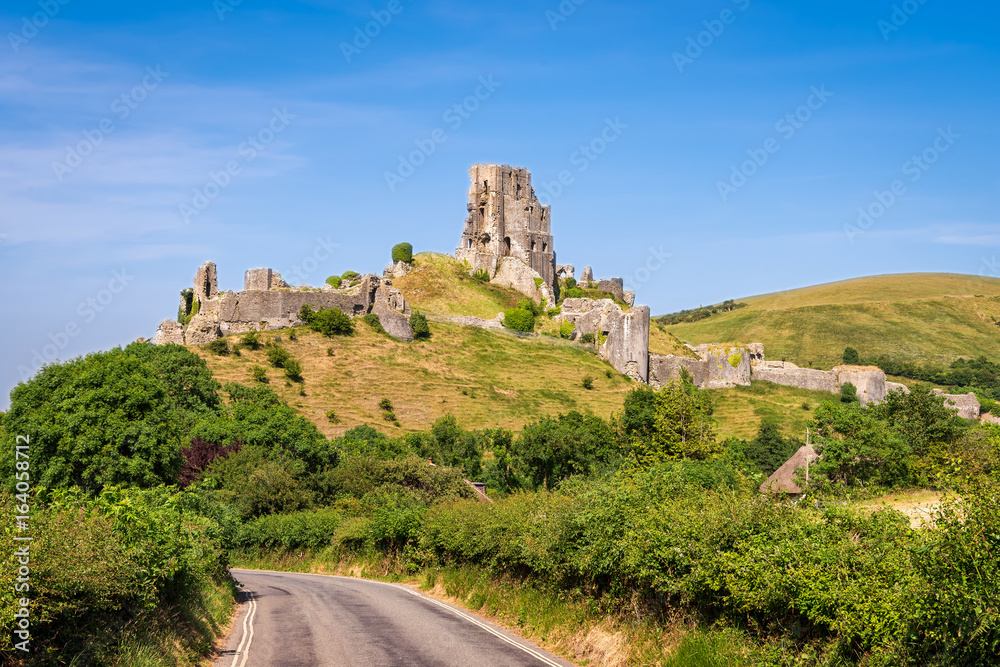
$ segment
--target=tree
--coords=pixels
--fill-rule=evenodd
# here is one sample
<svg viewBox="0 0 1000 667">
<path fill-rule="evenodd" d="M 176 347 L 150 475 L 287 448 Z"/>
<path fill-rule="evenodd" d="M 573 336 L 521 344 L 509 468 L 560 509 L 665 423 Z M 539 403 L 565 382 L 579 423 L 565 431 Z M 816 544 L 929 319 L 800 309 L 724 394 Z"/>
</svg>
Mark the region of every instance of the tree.
<svg viewBox="0 0 1000 667">
<path fill-rule="evenodd" d="M 599 417 L 574 411 L 556 418 L 546 417 L 535 423 L 526 426 L 513 445 L 512 452 L 520 467 L 535 488 L 552 489 L 560 481 L 576 474 L 591 474 L 601 463 L 609 463 L 618 457 L 620 451 L 610 427 Z"/>
<path fill-rule="evenodd" d="M 828 401 L 818 407 L 814 415 L 817 425 L 817 446 L 822 458 L 817 464 L 817 471 L 824 474 L 831 480 L 849 485 L 875 483 L 887 486 L 906 485 L 912 481 L 913 452 L 909 441 L 879 417 L 878 412 L 871 407 L 862 407 L 857 402 L 839 403 Z"/>
<path fill-rule="evenodd" d="M 413 249 L 412 244 L 405 242 L 394 245 L 391 251 L 392 260 L 394 263 L 403 262 L 408 264 L 412 263 L 413 255 Z"/>
<path fill-rule="evenodd" d="M 29 437 L 32 478 L 37 486 L 51 488 L 77 486 L 92 494 L 110 485 L 148 487 L 176 482 L 181 463 L 181 437 L 193 415 L 207 410 L 214 397 L 214 381 L 200 372 L 200 365 L 184 357 L 192 354 L 176 346 L 169 350 L 149 350 L 143 345 L 95 353 L 65 363 L 45 365 L 32 380 L 18 385 L 11 393 L 11 407 L 4 420 L 7 443 L 4 456 L 13 449 L 13 434 Z M 186 395 L 183 388 L 190 387 L 192 394 Z"/>
<path fill-rule="evenodd" d="M 710 458 L 721 452 L 721 448 L 715 441 L 711 418 L 712 408 L 709 396 L 685 380 L 675 380 L 664 386 L 657 394 L 653 436 L 650 440 L 634 443 L 633 450 L 639 460 L 647 465 L 667 459 L 679 459 L 683 458 L 704 459 Z"/>
<path fill-rule="evenodd" d="M 760 423 L 757 436 L 748 442 L 743 442 L 740 448 L 748 463 L 765 475 L 770 475 L 794 454 L 801 444 L 793 440 L 783 438 L 780 434 L 777 421 L 772 418 L 763 418 Z"/>
<path fill-rule="evenodd" d="M 337 451 L 309 420 L 281 401 L 276 393 L 269 387 L 262 385 L 249 387 L 235 383 L 228 383 L 224 388 L 231 398 L 230 404 L 217 415 L 198 423 L 191 435 L 206 441 L 228 445 L 240 441 L 246 447 L 258 447 L 273 459 L 280 456 L 288 456 L 300 460 L 312 471 L 320 470 L 325 466 L 336 466 L 339 459 Z"/>
<path fill-rule="evenodd" d="M 857 350 L 851 347 L 846 347 L 843 354 L 843 363 L 846 365 L 858 365 L 860 362 L 860 358 Z"/>
</svg>

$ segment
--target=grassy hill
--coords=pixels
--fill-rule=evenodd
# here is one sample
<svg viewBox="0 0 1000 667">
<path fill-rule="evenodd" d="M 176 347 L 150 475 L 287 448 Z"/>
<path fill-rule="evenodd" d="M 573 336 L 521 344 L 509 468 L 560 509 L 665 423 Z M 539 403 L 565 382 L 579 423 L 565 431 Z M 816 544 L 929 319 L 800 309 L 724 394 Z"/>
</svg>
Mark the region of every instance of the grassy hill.
<svg viewBox="0 0 1000 667">
<path fill-rule="evenodd" d="M 546 337 L 524 340 L 505 333 L 449 324 L 431 323 L 432 336 L 429 341 L 405 343 L 374 332 L 365 323 L 357 322 L 356 335 L 331 339 L 302 327 L 261 334 L 263 341 L 279 341 L 303 366 L 303 385 L 286 381 L 282 370 L 268 366 L 265 350 L 243 350 L 240 356 L 217 356 L 200 347 L 189 348 L 205 358 L 219 381 L 251 384 L 251 365 L 266 367 L 270 384 L 284 400 L 314 422 L 326 436 L 336 435 L 365 422 L 392 436 L 427 428 L 439 417 L 453 413 L 464 427 L 477 429 L 498 426 L 517 429 L 538 417 L 572 410 L 589 411 L 606 418 L 620 409 L 625 394 L 634 384 L 589 351 L 562 340 Z M 391 399 L 400 427 L 386 421 L 378 405 L 383 396 Z M 585 376 L 593 377 L 593 389 L 587 390 L 582 385 Z M 339 421 L 332 424 L 325 415 L 334 409 Z"/>
<path fill-rule="evenodd" d="M 843 350 L 848 346 L 856 348 L 863 357 L 884 354 L 900 360 L 914 360 L 946 364 L 957 358 L 984 355 L 993 360 L 1000 360 L 1000 279 L 954 274 L 898 274 L 862 278 L 740 299 L 748 307 L 714 315 L 698 322 L 670 325 L 665 328 L 686 343 L 694 344 L 733 340 L 764 343 L 768 359 L 786 358 L 802 366 L 830 368 L 840 363 Z"/>
</svg>

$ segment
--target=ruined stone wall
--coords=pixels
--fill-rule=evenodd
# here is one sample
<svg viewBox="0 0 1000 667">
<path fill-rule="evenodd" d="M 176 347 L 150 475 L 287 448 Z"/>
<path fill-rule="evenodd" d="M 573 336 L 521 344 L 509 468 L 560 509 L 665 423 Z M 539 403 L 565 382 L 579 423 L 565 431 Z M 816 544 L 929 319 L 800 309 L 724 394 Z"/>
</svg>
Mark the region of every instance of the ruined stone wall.
<svg viewBox="0 0 1000 667">
<path fill-rule="evenodd" d="M 561 312 L 557 318 L 558 322 L 572 322 L 575 327 L 572 339 L 577 340 L 584 335 L 593 334 L 595 338 L 607 337 L 600 349 L 600 354 L 617 370 L 646 384 L 649 378 L 649 306 L 637 306 L 625 312 L 611 299 L 572 298 L 563 300 Z"/>
<path fill-rule="evenodd" d="M 826 391 L 838 394 L 840 390 L 833 372 L 813 369 L 802 369 L 790 364 L 785 367 L 773 367 L 762 365 L 753 368 L 752 379 L 767 381 L 777 384 L 818 391 Z"/>
<path fill-rule="evenodd" d="M 959 417 L 966 419 L 979 419 L 981 415 L 981 405 L 977 397 L 972 392 L 962 395 L 953 395 L 945 394 L 939 389 L 934 389 L 932 392 L 944 398 L 946 406 L 956 411 Z"/>
<path fill-rule="evenodd" d="M 531 175 L 527 169 L 495 164 L 476 164 L 469 168 L 470 184 L 467 207 L 468 215 L 456 254 L 458 260 L 468 262 L 473 270 L 486 270 L 492 278 L 498 269 L 500 260 L 506 256 L 518 259 L 537 273 L 553 292 L 555 291 L 555 256 L 551 226 L 551 209 L 539 203 L 531 184 Z"/>
<path fill-rule="evenodd" d="M 697 348 L 700 358 L 696 359 L 666 355 L 649 354 L 649 384 L 658 388 L 680 377 L 682 368 L 690 374 L 694 385 L 700 388 L 724 388 L 736 386 L 746 386 L 750 384 L 752 372 L 750 347 L 745 345 L 731 346 L 713 346 L 708 345 Z"/>
<path fill-rule="evenodd" d="M 299 313 L 306 303 L 314 310 L 338 308 L 353 318 L 373 311 L 388 333 L 398 339 L 413 340 L 413 333 L 409 323 L 409 307 L 399 290 L 391 287 L 391 281 L 372 275 L 363 276 L 359 284 L 347 290 L 303 290 L 289 288 L 278 272 L 263 268 L 246 271 L 244 291 L 218 293 L 215 287 L 214 297 L 198 299 L 198 312 L 185 327 L 172 319 L 161 322 L 153 339 L 154 344 L 176 343 L 193 345 L 204 344 L 225 335 L 246 333 L 251 330 L 263 331 L 303 325 Z M 195 290 L 197 296 L 199 285 L 214 284 L 215 264 L 208 262 L 199 269 L 195 278 Z M 212 293 L 207 289 L 200 294 Z"/>
<path fill-rule="evenodd" d="M 611 319 L 611 330 L 605 343 L 605 357 L 615 369 L 642 383 L 648 383 L 649 339 L 650 311 L 648 306 L 642 305 Z"/>
<path fill-rule="evenodd" d="M 694 385 L 702 388 L 706 383 L 708 374 L 708 364 L 703 360 L 669 355 L 649 354 L 649 384 L 654 388 L 658 389 L 672 381 L 680 379 L 682 369 L 686 370 L 691 377 Z"/>
<path fill-rule="evenodd" d="M 887 393 L 885 373 L 881 369 L 871 366 L 838 366 L 831 371 L 836 377 L 837 389 L 838 393 L 841 387 L 849 381 L 856 387 L 859 400 L 862 405 L 866 405 L 870 403 L 879 403 L 884 401 Z"/>
</svg>

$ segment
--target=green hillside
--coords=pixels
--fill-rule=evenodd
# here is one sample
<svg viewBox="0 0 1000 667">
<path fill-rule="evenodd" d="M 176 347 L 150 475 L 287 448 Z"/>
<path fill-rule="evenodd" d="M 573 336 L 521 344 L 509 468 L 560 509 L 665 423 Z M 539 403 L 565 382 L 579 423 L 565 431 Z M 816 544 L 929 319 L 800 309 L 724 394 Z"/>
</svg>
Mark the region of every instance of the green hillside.
<svg viewBox="0 0 1000 667">
<path fill-rule="evenodd" d="M 670 325 L 665 328 L 685 343 L 696 344 L 732 340 L 763 343 L 768 359 L 784 358 L 802 366 L 829 368 L 839 364 L 845 346 L 855 347 L 864 358 L 884 354 L 896 359 L 947 364 L 958 357 L 984 356 L 1000 361 L 1000 279 L 954 274 L 898 274 L 860 278 L 782 292 L 738 299 L 748 306 L 731 312 L 722 312 L 697 322 Z"/>
</svg>

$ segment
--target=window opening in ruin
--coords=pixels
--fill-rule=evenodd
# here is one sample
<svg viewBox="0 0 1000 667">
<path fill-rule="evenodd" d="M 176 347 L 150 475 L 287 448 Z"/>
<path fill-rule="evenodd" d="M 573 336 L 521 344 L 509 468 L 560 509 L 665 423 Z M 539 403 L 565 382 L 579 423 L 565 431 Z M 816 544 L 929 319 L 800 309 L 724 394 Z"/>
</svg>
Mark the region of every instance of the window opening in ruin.
<svg viewBox="0 0 1000 667">
<path fill-rule="evenodd" d="M 510 256 L 511 248 L 511 242 L 510 237 L 504 237 L 504 249 L 503 256 Z"/>
<path fill-rule="evenodd" d="M 472 248 L 472 241 L 471 239 L 467 239 L 467 248 Z"/>
<path fill-rule="evenodd" d="M 485 219 L 485 207 L 483 206 L 482 205 L 479 209 L 480 214 L 481 218 Z"/>
<path fill-rule="evenodd" d="M 536 249 L 536 242 L 533 238 L 531 242 L 531 250 L 533 253 Z"/>
<path fill-rule="evenodd" d="M 547 252 L 547 243 L 543 243 L 542 248 L 542 252 Z"/>
</svg>

